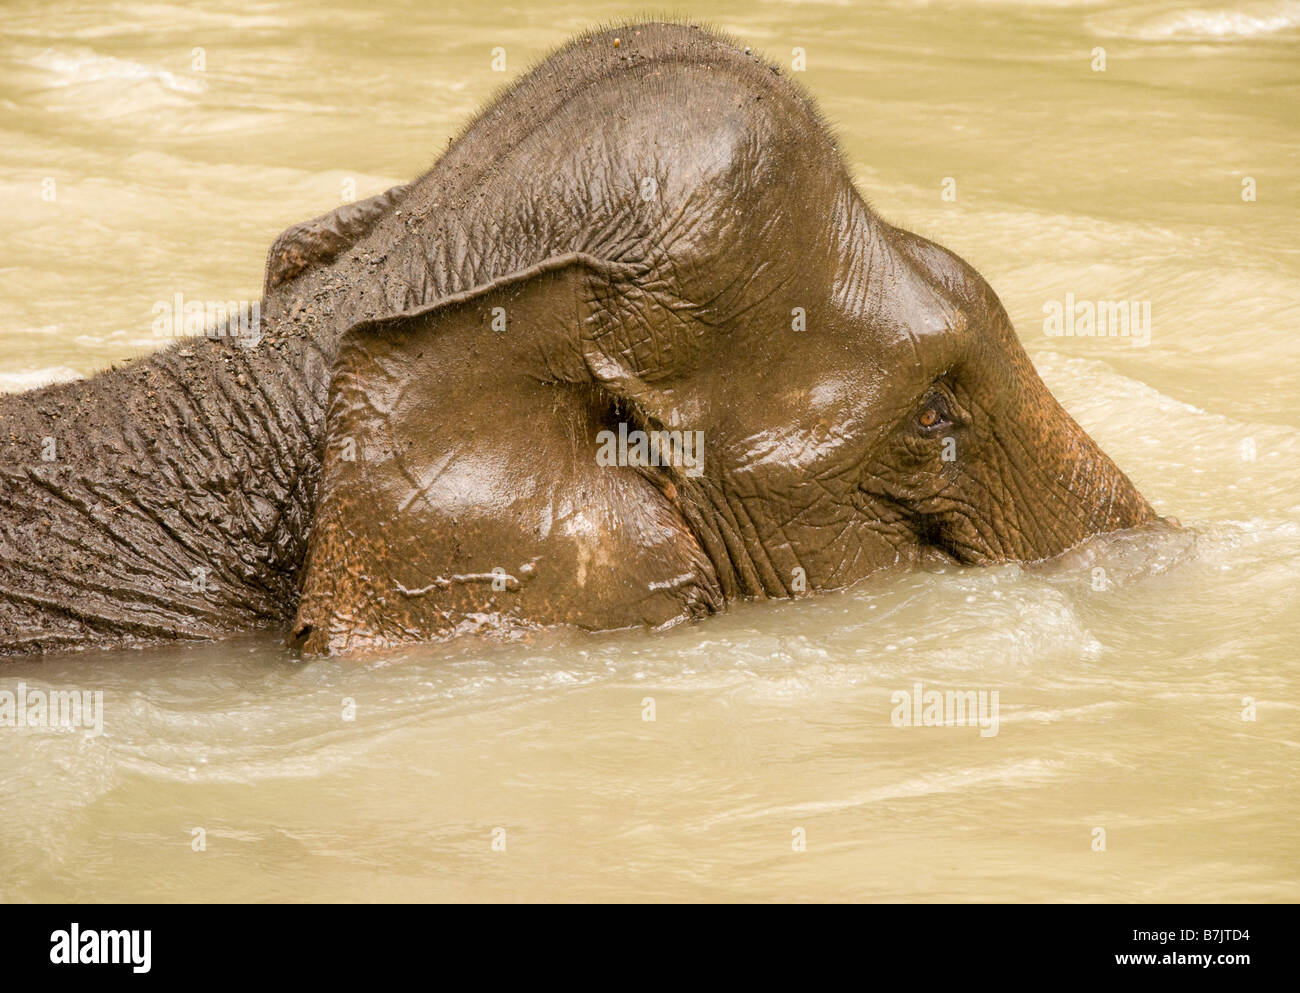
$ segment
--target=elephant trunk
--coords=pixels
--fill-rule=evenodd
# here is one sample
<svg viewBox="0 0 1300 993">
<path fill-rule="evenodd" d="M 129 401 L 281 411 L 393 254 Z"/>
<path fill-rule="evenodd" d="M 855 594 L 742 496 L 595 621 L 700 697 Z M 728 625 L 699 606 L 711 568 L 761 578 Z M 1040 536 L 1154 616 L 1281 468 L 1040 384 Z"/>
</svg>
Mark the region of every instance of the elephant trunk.
<svg viewBox="0 0 1300 993">
<path fill-rule="evenodd" d="M 1011 412 L 969 471 L 994 504 L 992 519 L 963 512 L 965 506 L 953 503 L 931 523 L 936 542 L 959 561 L 980 564 L 1008 561 L 1033 562 L 1053 558 L 1095 536 L 1142 526 L 1158 519 L 1154 510 L 1129 479 L 1034 376 L 1023 403 Z"/>
</svg>

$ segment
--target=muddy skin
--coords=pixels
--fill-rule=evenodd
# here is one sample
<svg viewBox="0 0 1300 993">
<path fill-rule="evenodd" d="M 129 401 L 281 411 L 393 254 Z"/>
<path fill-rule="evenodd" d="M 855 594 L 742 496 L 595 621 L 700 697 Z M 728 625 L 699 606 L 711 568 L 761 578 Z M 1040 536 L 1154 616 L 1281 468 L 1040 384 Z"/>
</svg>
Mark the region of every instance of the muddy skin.
<svg viewBox="0 0 1300 993">
<path fill-rule="evenodd" d="M 1052 558 L 1090 537 L 1153 521 L 1150 505 L 1045 390 L 988 283 L 952 252 L 884 223 L 861 199 L 810 99 L 760 58 L 699 27 L 645 23 L 579 37 L 502 95 L 414 183 L 287 230 L 270 249 L 258 345 L 227 337 L 192 339 L 90 379 L 0 399 L 0 652 L 23 653 L 166 639 L 211 638 L 259 626 L 280 629 L 310 654 L 564 623 L 594 630 L 662 625 L 714 613 L 734 598 L 770 598 L 846 586 L 877 570 L 940 555 L 965 565 Z M 601 433 L 701 432 L 698 463 L 601 465 Z"/>
</svg>

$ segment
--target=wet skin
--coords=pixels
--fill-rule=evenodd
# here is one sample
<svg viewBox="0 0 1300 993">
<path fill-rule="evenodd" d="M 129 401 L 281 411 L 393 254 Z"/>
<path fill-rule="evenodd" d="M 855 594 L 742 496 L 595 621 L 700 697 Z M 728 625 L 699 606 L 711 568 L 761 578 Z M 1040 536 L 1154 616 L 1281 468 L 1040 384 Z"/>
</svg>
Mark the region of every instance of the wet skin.
<svg viewBox="0 0 1300 993">
<path fill-rule="evenodd" d="M 650 23 L 579 37 L 502 95 L 415 182 L 286 231 L 271 248 L 262 306 L 264 339 L 250 349 L 223 338 L 193 340 L 88 380 L 0 400 L 0 643 L 16 652 L 144 639 L 213 637 L 254 626 L 282 627 L 308 653 L 343 652 L 486 630 L 508 632 L 562 624 L 597 630 L 667 624 L 716 612 L 736 598 L 772 598 L 846 586 L 876 571 L 937 556 L 970 565 L 1051 558 L 1091 537 L 1152 522 L 1150 505 L 1046 391 L 988 283 L 952 252 L 883 222 L 861 199 L 810 99 L 759 58 L 700 28 Z M 700 437 L 696 463 L 607 465 L 601 431 Z M 40 458 L 47 437 L 56 437 L 57 460 Z"/>
</svg>

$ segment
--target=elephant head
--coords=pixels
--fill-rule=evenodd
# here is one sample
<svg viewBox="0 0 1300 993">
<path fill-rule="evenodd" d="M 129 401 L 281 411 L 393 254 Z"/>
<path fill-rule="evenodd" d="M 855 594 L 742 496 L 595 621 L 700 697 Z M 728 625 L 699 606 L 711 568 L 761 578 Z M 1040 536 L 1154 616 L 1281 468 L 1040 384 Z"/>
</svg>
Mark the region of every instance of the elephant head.
<svg viewBox="0 0 1300 993">
<path fill-rule="evenodd" d="M 1155 515 L 1133 485 L 1047 392 L 989 285 L 955 254 L 883 222 L 858 196 L 830 140 L 804 99 L 770 72 L 726 53 L 710 57 L 738 61 L 727 85 L 699 86 L 697 66 L 646 61 L 645 77 L 626 75 L 618 92 L 577 99 L 473 176 L 475 196 L 454 197 L 419 180 L 402 203 L 405 221 L 385 253 L 400 311 L 356 324 L 340 342 L 332 380 L 320 493 L 294 635 L 307 651 L 338 651 L 449 636 L 467 630 L 566 624 L 592 629 L 663 625 L 719 610 L 726 601 L 844 587 L 882 568 L 935 555 L 970 565 L 1051 558 L 1097 534 L 1142 525 Z M 675 94 L 672 134 L 657 111 L 667 89 Z M 584 123 L 593 116 L 607 124 L 594 136 Z"/>
<path fill-rule="evenodd" d="M 1141 525 L 1155 515 L 1130 482 L 1052 397 L 1034 370 L 997 298 L 974 270 L 943 248 L 862 215 L 874 268 L 858 283 L 839 274 L 820 301 L 776 293 L 741 319 L 711 332 L 728 343 L 715 354 L 697 341 L 652 340 L 671 318 L 644 288 L 654 270 L 569 253 L 402 315 L 358 324 L 341 344 L 331 392 L 323 481 L 296 633 L 310 651 L 334 651 L 442 637 L 472 629 L 566 623 L 594 629 L 663 624 L 715 611 L 730 597 L 778 597 L 845 586 L 877 570 L 936 554 L 965 565 L 1048 559 L 1097 534 Z"/>
</svg>

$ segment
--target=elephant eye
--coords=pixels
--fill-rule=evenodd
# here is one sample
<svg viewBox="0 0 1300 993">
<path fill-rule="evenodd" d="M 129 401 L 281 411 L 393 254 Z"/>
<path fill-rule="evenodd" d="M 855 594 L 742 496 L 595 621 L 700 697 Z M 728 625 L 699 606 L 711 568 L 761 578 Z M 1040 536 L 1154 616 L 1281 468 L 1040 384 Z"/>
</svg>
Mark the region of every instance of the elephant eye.
<svg viewBox="0 0 1300 993">
<path fill-rule="evenodd" d="M 927 433 L 949 425 L 952 421 L 952 415 L 948 400 L 942 393 L 936 392 L 929 395 L 926 399 L 917 420 L 919 427 Z"/>
</svg>

